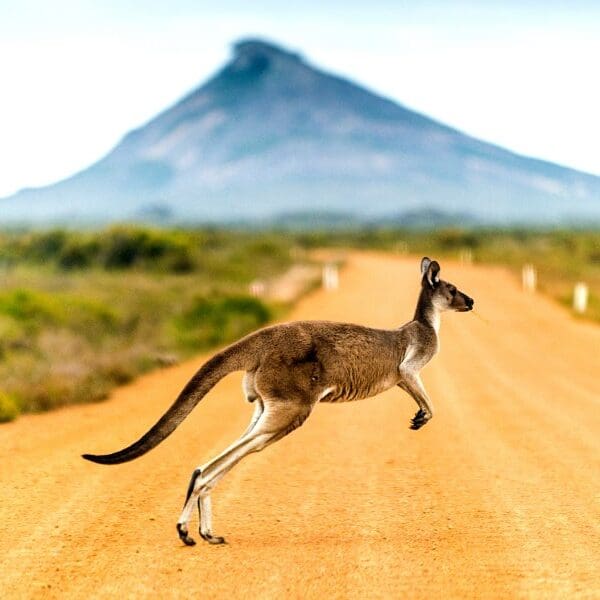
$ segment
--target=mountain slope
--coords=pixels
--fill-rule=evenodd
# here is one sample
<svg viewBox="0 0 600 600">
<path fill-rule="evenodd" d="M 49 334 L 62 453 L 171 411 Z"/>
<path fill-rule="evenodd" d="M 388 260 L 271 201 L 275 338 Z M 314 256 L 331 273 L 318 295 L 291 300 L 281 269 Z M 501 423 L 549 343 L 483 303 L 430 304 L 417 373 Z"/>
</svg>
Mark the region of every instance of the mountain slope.
<svg viewBox="0 0 600 600">
<path fill-rule="evenodd" d="M 297 55 L 262 41 L 249 39 L 235 45 L 232 60 L 210 80 L 144 126 L 129 133 L 105 158 L 74 176 L 49 187 L 24 191 L 0 203 L 0 220 L 62 220 L 103 221 L 144 218 L 171 219 L 178 221 L 234 221 L 263 219 L 294 211 L 326 210 L 354 214 L 363 219 L 383 218 L 426 208 L 471 215 L 480 220 L 493 222 L 581 220 L 600 217 L 600 178 L 517 155 L 472 138 L 370 92 L 350 82 L 315 69 Z"/>
</svg>

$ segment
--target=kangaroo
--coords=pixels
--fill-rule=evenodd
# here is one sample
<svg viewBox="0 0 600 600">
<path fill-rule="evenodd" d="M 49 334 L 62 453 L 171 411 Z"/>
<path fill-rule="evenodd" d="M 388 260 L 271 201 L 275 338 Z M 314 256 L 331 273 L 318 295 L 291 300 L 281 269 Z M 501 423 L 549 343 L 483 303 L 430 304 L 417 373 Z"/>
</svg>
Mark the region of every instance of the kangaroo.
<svg viewBox="0 0 600 600">
<path fill-rule="evenodd" d="M 433 407 L 419 376 L 419 371 L 437 352 L 441 311 L 468 311 L 473 308 L 474 300 L 439 278 L 440 265 L 426 257 L 421 260 L 421 290 L 413 319 L 398 329 L 384 330 L 352 324 L 324 321 L 298 321 L 263 328 L 230 345 L 207 361 L 189 381 L 173 404 L 151 429 L 137 441 L 124 449 L 107 455 L 84 454 L 83 458 L 101 464 L 118 464 L 135 459 L 152 449 L 169 436 L 213 386 L 231 371 L 244 370 L 243 389 L 247 401 L 255 404 L 254 414 L 245 433 L 217 457 L 193 471 L 182 512 L 177 523 L 179 538 L 188 546 L 196 543 L 187 531 L 195 502 L 198 506 L 201 538 L 213 545 L 226 542 L 223 537 L 213 535 L 210 493 L 219 480 L 247 455 L 262 450 L 302 425 L 318 402 L 344 402 L 370 397 L 397 385 L 415 399 L 418 409 L 409 427 L 417 431 L 433 417 Z"/>
</svg>

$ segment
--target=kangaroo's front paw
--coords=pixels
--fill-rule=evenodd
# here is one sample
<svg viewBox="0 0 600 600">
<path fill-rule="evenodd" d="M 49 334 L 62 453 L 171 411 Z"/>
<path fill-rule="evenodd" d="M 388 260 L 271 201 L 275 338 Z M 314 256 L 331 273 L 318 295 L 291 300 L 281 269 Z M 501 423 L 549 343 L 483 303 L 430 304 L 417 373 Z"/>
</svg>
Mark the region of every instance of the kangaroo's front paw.
<svg viewBox="0 0 600 600">
<path fill-rule="evenodd" d="M 419 409 L 411 421 L 410 429 L 415 430 L 419 429 L 429 421 L 431 417 L 421 409 Z"/>
</svg>

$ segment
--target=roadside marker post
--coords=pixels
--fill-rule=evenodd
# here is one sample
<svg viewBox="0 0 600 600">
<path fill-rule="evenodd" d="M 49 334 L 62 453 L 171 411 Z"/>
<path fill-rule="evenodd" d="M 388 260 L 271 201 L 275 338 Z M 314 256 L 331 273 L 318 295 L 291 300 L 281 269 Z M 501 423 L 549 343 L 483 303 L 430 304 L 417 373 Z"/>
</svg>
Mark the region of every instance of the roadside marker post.
<svg viewBox="0 0 600 600">
<path fill-rule="evenodd" d="M 459 259 L 462 265 L 469 265 L 473 263 L 473 254 L 472 249 L 468 248 L 460 251 L 459 255 Z"/>
<path fill-rule="evenodd" d="M 573 301 L 573 309 L 578 313 L 583 313 L 587 310 L 587 306 L 589 293 L 588 287 L 584 282 L 579 282 L 574 286 Z"/>
<path fill-rule="evenodd" d="M 259 280 L 255 280 L 251 282 L 249 288 L 250 294 L 254 297 L 260 297 L 264 295 L 265 289 L 265 283 Z"/>
<path fill-rule="evenodd" d="M 522 284 L 523 290 L 529 292 L 533 292 L 536 290 L 537 282 L 537 273 L 535 267 L 531 264 L 524 264 L 522 271 Z"/>
<path fill-rule="evenodd" d="M 329 290 L 337 290 L 339 286 L 339 275 L 337 265 L 329 263 L 324 265 L 322 275 L 322 284 L 324 289 Z"/>
</svg>

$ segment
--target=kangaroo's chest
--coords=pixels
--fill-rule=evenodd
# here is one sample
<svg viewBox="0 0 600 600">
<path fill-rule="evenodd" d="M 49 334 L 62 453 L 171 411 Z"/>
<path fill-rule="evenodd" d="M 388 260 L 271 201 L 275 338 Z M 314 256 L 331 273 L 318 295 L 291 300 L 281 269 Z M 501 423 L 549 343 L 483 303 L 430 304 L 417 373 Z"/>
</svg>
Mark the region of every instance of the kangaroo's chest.
<svg viewBox="0 0 600 600">
<path fill-rule="evenodd" d="M 436 338 L 432 343 L 427 345 L 413 344 L 408 345 L 399 366 L 398 366 L 400 373 L 406 372 L 417 373 L 428 363 L 439 350 L 439 343 Z"/>
</svg>

